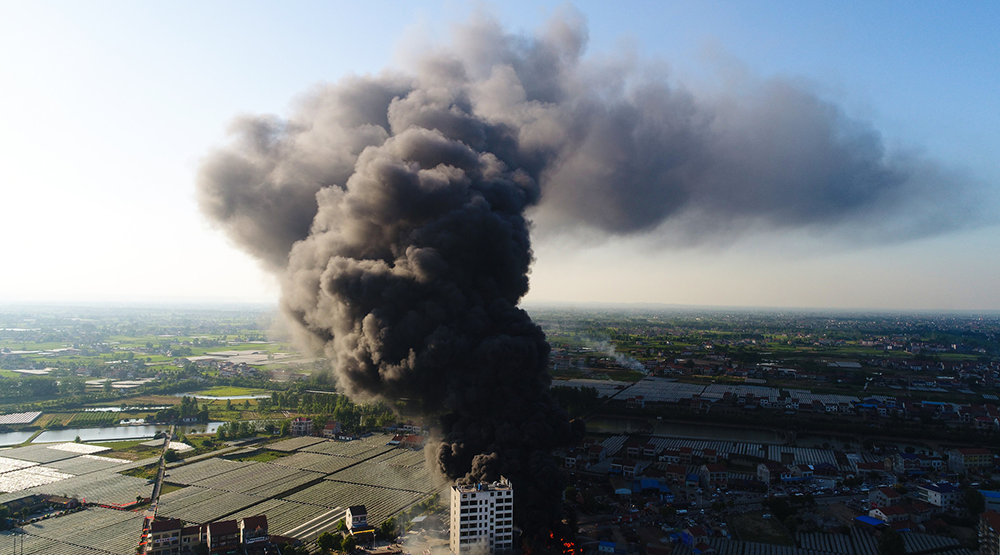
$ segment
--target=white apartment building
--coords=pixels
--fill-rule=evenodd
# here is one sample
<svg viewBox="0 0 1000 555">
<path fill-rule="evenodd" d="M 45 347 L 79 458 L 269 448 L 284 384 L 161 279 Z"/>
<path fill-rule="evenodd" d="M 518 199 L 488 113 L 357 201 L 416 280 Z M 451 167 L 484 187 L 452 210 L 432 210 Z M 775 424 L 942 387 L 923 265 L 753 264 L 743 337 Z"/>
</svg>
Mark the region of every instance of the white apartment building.
<svg viewBox="0 0 1000 555">
<path fill-rule="evenodd" d="M 473 551 L 482 552 L 485 548 L 490 553 L 501 553 L 513 551 L 513 487 L 506 478 L 501 477 L 498 482 L 469 485 L 454 485 L 451 491 L 451 527 L 450 546 L 453 553 L 463 555 Z"/>
</svg>

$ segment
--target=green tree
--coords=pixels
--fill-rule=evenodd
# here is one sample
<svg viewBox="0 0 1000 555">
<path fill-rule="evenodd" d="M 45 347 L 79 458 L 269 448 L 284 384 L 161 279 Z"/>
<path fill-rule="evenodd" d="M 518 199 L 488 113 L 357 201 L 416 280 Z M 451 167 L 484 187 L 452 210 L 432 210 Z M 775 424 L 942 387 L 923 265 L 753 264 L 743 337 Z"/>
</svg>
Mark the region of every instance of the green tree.
<svg viewBox="0 0 1000 555">
<path fill-rule="evenodd" d="M 965 501 L 970 512 L 975 515 L 985 512 L 985 498 L 979 491 L 973 488 L 965 490 L 964 497 Z"/>
<path fill-rule="evenodd" d="M 351 552 L 356 548 L 357 544 L 355 537 L 352 535 L 348 534 L 343 537 L 341 545 L 341 550 L 345 552 Z"/>
<path fill-rule="evenodd" d="M 338 548 L 340 544 L 339 538 L 328 531 L 321 533 L 317 539 L 317 546 L 326 553 Z"/>
<path fill-rule="evenodd" d="M 179 458 L 178 453 L 173 449 L 168 449 L 164 455 L 164 460 L 168 463 L 176 462 Z"/>
<path fill-rule="evenodd" d="M 879 555 L 905 555 L 905 545 L 901 534 L 892 529 L 888 529 L 882 533 L 878 543 L 878 549 Z"/>
<path fill-rule="evenodd" d="M 342 519 L 338 521 L 336 525 L 336 529 L 341 532 L 346 532 L 348 528 L 347 529 L 346 523 L 344 519 Z"/>
<path fill-rule="evenodd" d="M 395 539 L 396 535 L 397 527 L 395 520 L 390 518 L 382 522 L 379 529 L 379 536 L 383 539 L 387 540 L 391 540 Z"/>
</svg>

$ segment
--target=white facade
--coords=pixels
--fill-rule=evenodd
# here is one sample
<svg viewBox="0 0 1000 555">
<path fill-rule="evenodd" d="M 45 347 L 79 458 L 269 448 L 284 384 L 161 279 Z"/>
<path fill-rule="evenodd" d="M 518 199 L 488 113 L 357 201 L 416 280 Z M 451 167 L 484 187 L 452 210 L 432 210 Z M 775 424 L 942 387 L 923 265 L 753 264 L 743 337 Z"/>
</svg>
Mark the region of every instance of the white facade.
<svg viewBox="0 0 1000 555">
<path fill-rule="evenodd" d="M 468 485 L 454 485 L 451 490 L 451 529 L 450 546 L 453 553 L 461 555 L 474 551 L 481 552 L 485 549 L 490 553 L 510 552 L 513 547 L 513 488 L 508 480 L 502 477 L 499 482 Z"/>
</svg>

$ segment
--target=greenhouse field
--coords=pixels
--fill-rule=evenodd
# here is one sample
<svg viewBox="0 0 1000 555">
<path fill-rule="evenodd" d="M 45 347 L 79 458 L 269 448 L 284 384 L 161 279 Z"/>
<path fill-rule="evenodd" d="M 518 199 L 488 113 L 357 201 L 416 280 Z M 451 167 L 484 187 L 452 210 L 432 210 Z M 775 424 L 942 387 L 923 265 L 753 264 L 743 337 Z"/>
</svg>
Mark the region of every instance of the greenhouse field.
<svg viewBox="0 0 1000 555">
<path fill-rule="evenodd" d="M 98 508 L 90 508 L 85 510 L 60 517 L 44 520 L 24 526 L 24 554 L 92 555 L 111 553 L 125 555 L 134 555 L 142 525 L 143 515 L 138 513 Z M 0 549 L 13 545 L 12 531 L 7 531 L 0 534 Z"/>
</svg>

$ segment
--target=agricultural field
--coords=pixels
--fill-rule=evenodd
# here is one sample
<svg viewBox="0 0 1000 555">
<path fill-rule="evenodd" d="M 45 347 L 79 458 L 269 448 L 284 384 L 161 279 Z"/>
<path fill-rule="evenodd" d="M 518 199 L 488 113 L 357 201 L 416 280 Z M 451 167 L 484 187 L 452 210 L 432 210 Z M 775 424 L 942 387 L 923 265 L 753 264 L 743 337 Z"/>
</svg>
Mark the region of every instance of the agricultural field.
<svg viewBox="0 0 1000 555">
<path fill-rule="evenodd" d="M 68 425 L 76 427 L 91 427 L 112 426 L 117 425 L 120 419 L 120 413 L 114 412 L 81 412 L 75 413 Z"/>
<path fill-rule="evenodd" d="M 26 554 L 95 555 L 114 553 L 126 555 L 134 553 L 138 538 L 136 531 L 141 529 L 143 517 L 141 513 L 114 510 L 95 507 L 60 517 L 48 519 L 25 525 L 23 529 L 23 535 L 18 537 L 18 552 Z M 0 532 L 0 545 L 13 546 L 13 531 Z"/>
</svg>

